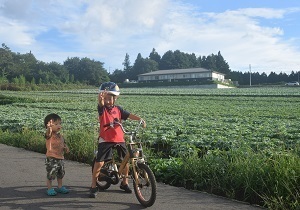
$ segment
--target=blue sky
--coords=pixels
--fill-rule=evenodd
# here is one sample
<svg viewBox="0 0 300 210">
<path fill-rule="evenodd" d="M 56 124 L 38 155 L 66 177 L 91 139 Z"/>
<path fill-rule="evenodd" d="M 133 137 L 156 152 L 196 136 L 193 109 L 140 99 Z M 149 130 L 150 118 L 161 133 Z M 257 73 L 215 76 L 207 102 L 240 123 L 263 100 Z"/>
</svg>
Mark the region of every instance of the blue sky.
<svg viewBox="0 0 300 210">
<path fill-rule="evenodd" d="M 13 52 L 26 53 L 30 51 L 40 60 L 46 62 L 56 61 L 62 63 L 69 57 L 87 57 L 104 63 L 104 68 L 111 72 L 115 69 L 123 69 L 123 63 L 126 53 L 129 53 L 131 64 L 133 64 L 139 52 L 144 58 L 148 57 L 153 48 L 162 56 L 168 50 L 179 50 L 186 53 L 194 53 L 199 56 L 221 53 L 233 71 L 249 71 L 249 63 L 253 72 L 283 72 L 300 71 L 300 0 L 294 0 L 156 0 L 28 0 L 0 0 L 0 33 L 1 43 L 5 43 Z"/>
</svg>

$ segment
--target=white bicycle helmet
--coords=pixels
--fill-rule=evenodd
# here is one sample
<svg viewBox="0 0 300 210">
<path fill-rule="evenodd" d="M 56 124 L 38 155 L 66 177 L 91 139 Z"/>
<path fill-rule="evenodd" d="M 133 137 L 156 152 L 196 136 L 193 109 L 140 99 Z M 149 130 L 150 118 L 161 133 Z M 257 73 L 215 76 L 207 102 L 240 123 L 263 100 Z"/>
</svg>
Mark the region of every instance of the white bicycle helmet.
<svg viewBox="0 0 300 210">
<path fill-rule="evenodd" d="M 103 82 L 99 88 L 99 93 L 103 92 L 107 92 L 113 95 L 118 96 L 120 94 L 120 90 L 117 84 L 113 82 L 105 82 L 104 84 Z"/>
</svg>

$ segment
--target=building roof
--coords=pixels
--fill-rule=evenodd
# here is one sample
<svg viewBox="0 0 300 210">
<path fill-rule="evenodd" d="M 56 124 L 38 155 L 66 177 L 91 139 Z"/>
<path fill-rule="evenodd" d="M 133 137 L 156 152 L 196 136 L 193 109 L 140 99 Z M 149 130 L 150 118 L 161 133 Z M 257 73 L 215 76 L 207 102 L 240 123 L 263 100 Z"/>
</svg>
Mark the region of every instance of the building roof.
<svg viewBox="0 0 300 210">
<path fill-rule="evenodd" d="M 147 73 L 137 75 L 140 76 L 146 76 L 157 75 L 174 74 L 191 73 L 200 73 L 209 72 L 213 72 L 224 75 L 224 74 L 214 71 L 208 70 L 209 69 L 199 68 L 190 68 L 188 69 L 176 69 L 164 70 L 160 70 L 154 71 Z"/>
</svg>

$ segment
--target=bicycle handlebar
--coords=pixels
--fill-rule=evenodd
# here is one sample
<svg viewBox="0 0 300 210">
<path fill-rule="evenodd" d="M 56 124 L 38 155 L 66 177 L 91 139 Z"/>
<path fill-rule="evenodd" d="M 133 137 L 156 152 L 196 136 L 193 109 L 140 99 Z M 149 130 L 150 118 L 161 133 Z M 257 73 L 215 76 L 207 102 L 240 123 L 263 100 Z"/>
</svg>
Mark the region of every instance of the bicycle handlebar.
<svg viewBox="0 0 300 210">
<path fill-rule="evenodd" d="M 122 124 L 123 123 L 120 123 L 118 119 L 114 119 L 114 120 L 111 124 L 110 126 L 119 125 L 121 128 L 124 134 L 130 135 L 135 134 L 136 134 L 140 127 L 143 123 L 143 120 L 140 120 L 138 125 L 134 131 L 126 131 Z"/>
</svg>

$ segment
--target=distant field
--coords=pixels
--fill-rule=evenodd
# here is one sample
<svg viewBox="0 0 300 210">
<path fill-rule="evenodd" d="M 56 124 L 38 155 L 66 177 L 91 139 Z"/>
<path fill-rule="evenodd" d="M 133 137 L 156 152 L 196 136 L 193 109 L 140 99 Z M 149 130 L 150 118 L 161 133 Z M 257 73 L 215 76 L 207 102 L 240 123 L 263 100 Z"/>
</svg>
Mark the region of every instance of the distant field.
<svg viewBox="0 0 300 210">
<path fill-rule="evenodd" d="M 144 135 L 149 141 L 170 144 L 182 142 L 188 142 L 197 146 L 212 149 L 218 148 L 223 149 L 239 146 L 241 144 L 248 144 L 257 149 L 267 149 L 276 150 L 282 147 L 292 147 L 300 138 L 300 128 L 299 124 L 300 114 L 300 88 L 279 87 L 275 88 L 219 89 L 180 89 L 172 88 L 166 89 L 152 88 L 128 89 L 124 88 L 121 95 L 116 102 L 130 111 L 143 117 L 147 122 L 148 127 L 145 131 Z M 88 130 L 97 127 L 97 89 L 93 90 L 81 90 L 54 92 L 10 92 L 0 91 L 2 96 L 0 114 L 0 129 L 16 130 L 28 127 L 43 131 L 43 118 L 49 113 L 55 112 L 62 116 L 64 129 L 84 128 Z"/>
</svg>

